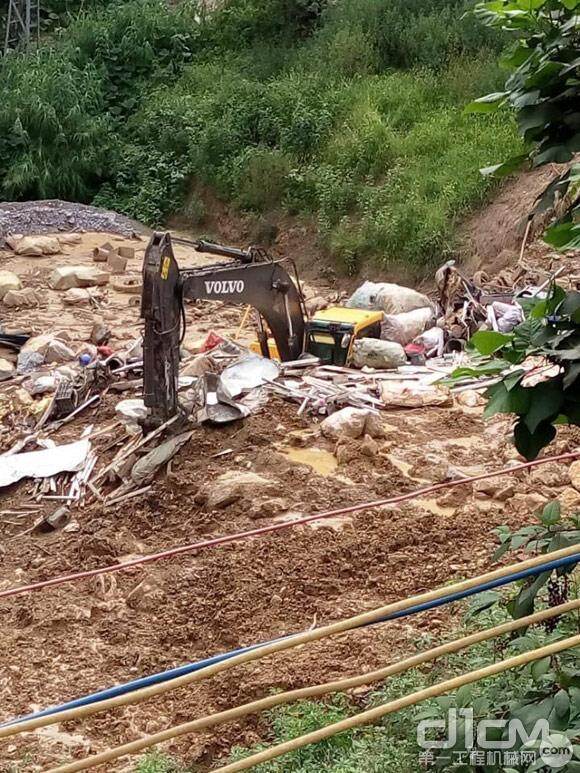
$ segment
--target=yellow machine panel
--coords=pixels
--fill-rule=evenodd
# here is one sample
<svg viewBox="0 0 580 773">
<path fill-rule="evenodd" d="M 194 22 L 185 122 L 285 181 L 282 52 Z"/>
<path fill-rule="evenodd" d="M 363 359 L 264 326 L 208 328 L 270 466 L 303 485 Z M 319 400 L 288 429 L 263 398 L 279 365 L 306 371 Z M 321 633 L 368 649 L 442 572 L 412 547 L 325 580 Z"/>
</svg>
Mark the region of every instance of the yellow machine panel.
<svg viewBox="0 0 580 773">
<path fill-rule="evenodd" d="M 322 321 L 340 323 L 349 325 L 353 325 L 355 335 L 361 329 L 373 324 L 380 323 L 383 319 L 383 312 L 343 307 L 331 307 L 316 312 L 312 319 L 315 321 Z"/>
</svg>

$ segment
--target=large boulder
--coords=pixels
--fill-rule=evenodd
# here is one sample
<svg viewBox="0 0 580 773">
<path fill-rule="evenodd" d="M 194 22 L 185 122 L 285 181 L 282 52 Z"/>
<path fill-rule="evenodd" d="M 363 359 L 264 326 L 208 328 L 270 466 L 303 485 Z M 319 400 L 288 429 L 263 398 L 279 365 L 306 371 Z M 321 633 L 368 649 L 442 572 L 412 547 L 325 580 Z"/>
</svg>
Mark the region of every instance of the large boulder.
<svg viewBox="0 0 580 773">
<path fill-rule="evenodd" d="M 6 270 L 0 270 L 0 300 L 3 300 L 5 296 L 9 291 L 18 290 L 22 287 L 21 282 L 18 276 L 13 272 Z"/>
<path fill-rule="evenodd" d="M 9 290 L 4 296 L 3 301 L 4 305 L 11 307 L 22 308 L 31 308 L 39 305 L 39 299 L 34 289 L 29 287 L 28 288 Z"/>
<path fill-rule="evenodd" d="M 50 255 L 59 253 L 62 249 L 57 238 L 46 236 L 25 236 L 17 243 L 14 251 L 19 255 L 33 256 L 38 257 L 45 255 Z"/>
<path fill-rule="evenodd" d="M 95 266 L 80 266 L 62 266 L 55 269 L 51 274 L 48 281 L 51 288 L 57 290 L 68 290 L 72 288 L 82 288 L 108 284 L 109 278 L 109 273 L 100 269 Z"/>
<path fill-rule="evenodd" d="M 334 413 L 324 419 L 320 426 L 323 436 L 333 439 L 337 439 L 346 437 L 357 438 L 367 435 L 374 437 L 385 437 L 385 432 L 381 420 L 378 414 L 370 409 L 355 408 L 348 406 Z"/>
</svg>

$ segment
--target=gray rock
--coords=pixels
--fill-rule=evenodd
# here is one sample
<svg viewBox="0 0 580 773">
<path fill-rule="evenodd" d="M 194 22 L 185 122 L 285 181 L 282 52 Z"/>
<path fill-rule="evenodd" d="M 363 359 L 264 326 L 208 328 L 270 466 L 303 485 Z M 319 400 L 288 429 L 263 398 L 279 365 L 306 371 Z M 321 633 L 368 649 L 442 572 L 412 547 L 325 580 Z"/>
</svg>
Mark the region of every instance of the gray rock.
<svg viewBox="0 0 580 773">
<path fill-rule="evenodd" d="M 39 305 L 39 300 L 33 288 L 25 288 L 21 289 L 10 290 L 4 295 L 3 302 L 5 306 L 20 308 L 31 308 Z"/>
<path fill-rule="evenodd" d="M 19 277 L 13 272 L 6 270 L 0 270 L 0 300 L 3 300 L 5 296 L 9 291 L 18 290 L 22 287 Z"/>
<path fill-rule="evenodd" d="M 48 281 L 51 288 L 57 290 L 68 290 L 72 288 L 81 288 L 107 284 L 109 280 L 109 273 L 95 266 L 78 266 L 62 266 L 55 269 L 51 274 Z"/>
<path fill-rule="evenodd" d="M 16 370 L 13 364 L 9 361 L 3 358 L 0 358 L 0 382 L 11 378 L 16 374 Z"/>
</svg>

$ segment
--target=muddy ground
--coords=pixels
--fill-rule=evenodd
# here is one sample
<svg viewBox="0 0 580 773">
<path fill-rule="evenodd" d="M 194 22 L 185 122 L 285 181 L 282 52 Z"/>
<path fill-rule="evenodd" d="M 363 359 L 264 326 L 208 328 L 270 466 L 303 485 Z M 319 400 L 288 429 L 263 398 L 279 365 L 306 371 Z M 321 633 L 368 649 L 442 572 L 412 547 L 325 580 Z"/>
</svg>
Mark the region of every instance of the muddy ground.
<svg viewBox="0 0 580 773">
<path fill-rule="evenodd" d="M 489 569 L 494 527 L 505 523 L 515 528 L 530 522 L 538 505 L 563 492 L 567 505 L 579 502 L 564 465 L 552 465 L 496 480 L 486 486 L 465 486 L 438 496 L 294 528 L 120 573 L 0 601 L 0 715 L 7 719 L 119 683 L 214 654 L 330 622 Z M 296 405 L 273 398 L 261 412 L 238 424 L 218 429 L 200 428 L 146 496 L 105 509 L 95 501 L 73 513 L 76 529 L 45 534 L 28 531 L 36 516 L 15 520 L 0 516 L 0 589 L 115 562 L 176 545 L 265 525 L 298 513 L 312 513 L 410 491 L 425 484 L 498 469 L 519 459 L 511 444 L 509 419 L 483 420 L 480 406 L 384 411 L 386 436 L 372 457 L 361 454 L 346 464 L 336 464 L 333 444 L 313 433 L 305 448 L 289 446 L 289 433 L 314 424 L 298 416 Z M 267 694 L 273 689 L 301 687 L 378 668 L 421 645 L 422 636 L 447 636 L 459 621 L 459 607 L 360 630 L 263 660 L 133 707 L 51 727 L 0 742 L 0 771 L 38 771 Z M 90 233 L 60 256 L 26 260 L 0 253 L 1 266 L 20 273 L 23 283 L 42 289 L 41 306 L 4 315 L 5 321 L 41 332 L 67 327 L 74 341 L 84 341 L 96 314 L 115 326 L 114 347 L 139 334 L 138 311 L 125 295 L 107 288 L 100 309 L 64 312 L 58 292 L 46 290 L 46 278 L 53 265 L 84 260 L 104 235 Z M 209 771 L 236 744 L 251 744 L 269 736 L 264 717 L 256 717 L 184 738 L 165 747 L 188 763 Z M 212 512 L 200 495 L 221 473 L 248 469 L 270 479 L 272 487 Z M 187 310 L 191 342 L 214 328 L 232 335 L 242 312 L 207 304 Z M 111 395 L 55 436 L 57 442 L 78 438 L 86 424 L 105 425 L 113 419 L 115 397 Z M 2 493 L 2 510 L 29 502 L 31 483 L 23 482 Z M 579 433 L 564 427 L 550 453 L 578 447 Z M 125 240 L 138 249 L 130 269 L 138 273 L 145 242 Z M 133 770 L 134 762 L 124 759 L 101 770 Z M 116 449 L 101 452 L 99 466 L 109 460 Z M 201 258 L 181 252 L 181 265 Z M 111 439 L 99 438 L 96 448 L 103 449 Z"/>
</svg>

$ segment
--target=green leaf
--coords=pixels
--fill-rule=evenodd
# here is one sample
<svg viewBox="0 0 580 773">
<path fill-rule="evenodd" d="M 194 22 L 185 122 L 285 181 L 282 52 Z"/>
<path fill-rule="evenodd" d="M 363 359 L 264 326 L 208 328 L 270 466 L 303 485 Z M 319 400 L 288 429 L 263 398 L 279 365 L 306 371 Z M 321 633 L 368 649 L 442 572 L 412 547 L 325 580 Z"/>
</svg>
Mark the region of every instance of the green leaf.
<svg viewBox="0 0 580 773">
<path fill-rule="evenodd" d="M 546 422 L 540 423 L 533 433 L 529 430 L 524 421 L 520 419 L 514 429 L 514 437 L 517 450 L 523 456 L 530 461 L 535 459 L 543 448 L 549 444 L 556 437 L 556 430 L 551 424 Z"/>
<path fill-rule="evenodd" d="M 551 657 L 546 657 L 542 659 L 533 663 L 532 662 L 531 670 L 532 678 L 537 681 L 550 670 L 551 662 Z"/>
<path fill-rule="evenodd" d="M 519 619 L 533 613 L 535 600 L 537 595 L 541 589 L 548 581 L 552 571 L 546 571 L 539 574 L 530 584 L 525 586 L 511 602 L 508 606 L 510 613 L 515 619 Z"/>
<path fill-rule="evenodd" d="M 494 591 L 485 591 L 478 594 L 475 600 L 470 605 L 467 613 L 465 616 L 465 620 L 467 621 L 478 615 L 500 601 L 501 595 Z"/>
<path fill-rule="evenodd" d="M 496 413 L 512 413 L 511 402 L 511 395 L 502 381 L 486 390 L 486 395 L 488 398 L 488 403 L 484 411 L 484 416 L 487 418 Z"/>
<path fill-rule="evenodd" d="M 541 423 L 556 417 L 557 416 L 564 401 L 564 396 L 561 388 L 561 384 L 557 381 L 547 381 L 527 390 L 530 397 L 530 407 L 525 417 L 525 422 L 528 429 L 533 434 Z"/>
<path fill-rule="evenodd" d="M 478 331 L 470 338 L 470 346 L 474 347 L 481 355 L 490 355 L 497 351 L 512 341 L 514 336 L 494 331 Z"/>
<path fill-rule="evenodd" d="M 495 359 L 480 365 L 457 367 L 451 374 L 451 378 L 456 379 L 466 377 L 474 377 L 496 375 L 506 369 L 506 364 L 503 360 Z"/>
<path fill-rule="evenodd" d="M 470 705 L 472 701 L 472 685 L 463 685 L 456 693 L 456 705 L 461 708 L 465 707 Z"/>
<path fill-rule="evenodd" d="M 580 225 L 571 221 L 562 223 L 551 226 L 544 234 L 543 238 L 549 245 L 559 250 L 575 249 L 580 248 Z"/>
<path fill-rule="evenodd" d="M 473 101 L 464 108 L 464 112 L 469 113 L 487 113 L 494 112 L 502 106 L 507 96 L 507 92 L 494 92 Z"/>
<path fill-rule="evenodd" d="M 561 518 L 561 507 L 558 500 L 555 500 L 545 505 L 545 506 L 540 517 L 541 522 L 546 526 L 552 526 L 559 522 Z"/>
<path fill-rule="evenodd" d="M 503 55 L 500 59 L 500 65 L 507 69 L 515 69 L 521 66 L 524 62 L 528 60 L 533 50 L 525 45 L 519 44 L 515 48 Z"/>
<path fill-rule="evenodd" d="M 567 692 L 562 689 L 554 696 L 554 710 L 557 716 L 562 719 L 568 715 L 570 710 L 570 699 Z"/>
<path fill-rule="evenodd" d="M 492 176 L 500 178 L 511 174 L 521 168 L 529 160 L 529 156 L 526 154 L 520 154 L 522 155 L 515 156 L 501 163 L 491 166 L 482 168 L 478 171 L 484 176 Z"/>
<path fill-rule="evenodd" d="M 551 146 L 533 157 L 533 166 L 538 167 L 548 163 L 566 163 L 571 160 L 573 156 L 573 152 L 569 149 L 567 145 L 560 144 Z"/>
<path fill-rule="evenodd" d="M 557 311 L 562 315 L 571 316 L 580 308 L 580 292 L 576 291 L 572 291 L 567 293 Z"/>
<path fill-rule="evenodd" d="M 518 6 L 523 10 L 530 11 L 537 10 L 543 6 L 548 0 L 516 0 Z"/>
</svg>

